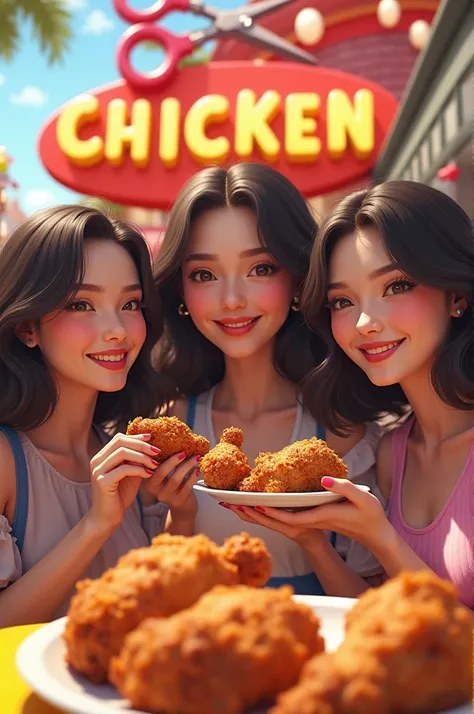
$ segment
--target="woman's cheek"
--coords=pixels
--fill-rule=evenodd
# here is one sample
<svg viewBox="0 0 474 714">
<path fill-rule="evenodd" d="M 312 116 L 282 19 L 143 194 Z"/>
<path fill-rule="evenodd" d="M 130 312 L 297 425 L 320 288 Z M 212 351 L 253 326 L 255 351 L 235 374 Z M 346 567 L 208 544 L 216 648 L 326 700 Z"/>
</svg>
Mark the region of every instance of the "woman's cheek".
<svg viewBox="0 0 474 714">
<path fill-rule="evenodd" d="M 355 327 L 350 320 L 347 312 L 344 316 L 344 311 L 333 311 L 330 314 L 330 321 L 333 337 L 337 344 L 345 351 L 347 351 L 349 347 Z"/>
</svg>

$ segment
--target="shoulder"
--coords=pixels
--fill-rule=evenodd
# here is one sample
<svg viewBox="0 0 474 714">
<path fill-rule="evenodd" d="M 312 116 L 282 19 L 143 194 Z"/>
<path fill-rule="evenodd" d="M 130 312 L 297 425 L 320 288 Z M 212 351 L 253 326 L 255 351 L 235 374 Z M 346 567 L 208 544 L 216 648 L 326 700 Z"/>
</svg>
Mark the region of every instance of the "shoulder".
<svg viewBox="0 0 474 714">
<path fill-rule="evenodd" d="M 383 496 L 388 499 L 390 496 L 392 485 L 392 445 L 393 431 L 384 434 L 380 440 L 377 452 L 377 479 L 379 488 Z"/>
<path fill-rule="evenodd" d="M 365 435 L 365 425 L 355 425 L 350 428 L 345 436 L 342 437 L 337 435 L 332 432 L 328 431 L 326 440 L 329 446 L 341 457 L 343 457 L 363 439 Z"/>
<path fill-rule="evenodd" d="M 16 483 L 16 473 L 14 456 L 9 442 L 4 433 L 0 432 L 0 514 L 5 514 L 10 522 L 12 521 L 14 514 Z"/>
</svg>

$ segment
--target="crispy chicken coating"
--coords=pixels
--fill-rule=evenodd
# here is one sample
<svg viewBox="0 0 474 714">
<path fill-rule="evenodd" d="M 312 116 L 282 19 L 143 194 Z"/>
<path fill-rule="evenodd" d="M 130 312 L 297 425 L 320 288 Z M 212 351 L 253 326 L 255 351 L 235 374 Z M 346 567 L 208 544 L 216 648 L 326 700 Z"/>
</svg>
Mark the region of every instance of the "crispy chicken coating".
<svg viewBox="0 0 474 714">
<path fill-rule="evenodd" d="M 246 456 L 241 449 L 243 442 L 243 432 L 234 426 L 223 430 L 220 442 L 203 457 L 199 467 L 206 485 L 211 488 L 227 490 L 233 490 L 240 481 L 249 475 L 251 469 Z"/>
<path fill-rule="evenodd" d="M 149 443 L 158 448 L 162 451 L 154 459 L 161 463 L 173 455 L 183 452 L 188 456 L 197 455 L 205 456 L 210 448 L 210 442 L 204 437 L 196 434 L 184 423 L 176 417 L 160 417 L 156 419 L 137 417 L 128 424 L 127 434 L 151 433 L 151 438 Z"/>
<path fill-rule="evenodd" d="M 473 621 L 470 611 L 459 602 L 453 585 L 427 571 L 415 573 L 404 573 L 379 588 L 365 593 L 347 617 L 347 636 L 336 652 L 313 658 L 305 667 L 299 685 L 281 695 L 270 714 L 429 714 L 460 705 L 470 700 L 471 684 L 472 641 L 471 636 Z"/>
<path fill-rule="evenodd" d="M 312 438 L 295 442 L 280 451 L 272 453 L 260 453 L 256 460 L 250 475 L 239 484 L 239 491 L 289 493 L 323 491 L 321 480 L 323 476 L 331 476 L 337 478 L 347 478 L 347 467 L 334 451 L 328 447 L 325 441 L 312 437 Z"/>
<path fill-rule="evenodd" d="M 293 600 L 291 587 L 258 590 L 242 586 L 233 588 L 217 587 L 205 595 L 191 608 L 167 619 L 149 619 L 128 636 L 119 657 L 113 659 L 109 677 L 123 696 L 130 700 L 133 708 L 163 714 L 242 714 L 248 707 L 267 701 L 296 682 L 304 663 L 314 654 L 323 651 L 324 642 L 319 633 L 319 622 L 310 608 Z"/>
<path fill-rule="evenodd" d="M 108 570 L 99 579 L 79 582 L 76 595 L 72 599 L 64 634 L 67 651 L 66 659 L 73 668 L 95 682 L 106 681 L 110 658 L 119 652 L 126 634 L 136 628 L 147 616 L 167 617 L 194 604 L 203 594 L 218 584 L 235 585 L 240 583 L 262 585 L 268 580 L 271 558 L 260 539 L 243 536 L 230 537 L 222 549 L 204 535 L 190 537 L 163 535 L 153 539 L 151 546 L 133 550 L 120 558 L 116 566 Z"/>
</svg>

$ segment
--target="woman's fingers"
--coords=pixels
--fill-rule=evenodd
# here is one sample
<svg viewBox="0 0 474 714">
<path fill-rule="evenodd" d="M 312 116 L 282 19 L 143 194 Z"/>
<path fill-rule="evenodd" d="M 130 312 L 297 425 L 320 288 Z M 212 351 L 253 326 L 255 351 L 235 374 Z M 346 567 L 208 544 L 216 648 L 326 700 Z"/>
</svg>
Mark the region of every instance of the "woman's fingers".
<svg viewBox="0 0 474 714">
<path fill-rule="evenodd" d="M 237 517 L 243 521 L 253 524 L 257 523 L 254 518 L 253 509 L 246 509 L 242 506 L 237 506 L 221 502 L 219 505 L 233 512 Z"/>
<path fill-rule="evenodd" d="M 156 464 L 155 459 L 161 451 L 158 448 L 151 445 L 145 439 L 146 435 L 134 435 L 116 434 L 113 439 L 96 454 L 91 461 L 91 471 L 104 472 L 119 465 L 122 461 L 134 460 L 140 463 L 144 461 L 144 458 L 149 458 Z"/>
<path fill-rule="evenodd" d="M 112 492 L 118 490 L 120 482 L 127 477 L 139 477 L 143 479 L 147 479 L 151 477 L 152 472 L 144 467 L 136 464 L 126 463 L 104 474 L 98 474 L 95 478 L 95 482 L 102 491 Z"/>
<path fill-rule="evenodd" d="M 96 473 L 106 473 L 125 463 L 129 463 L 141 465 L 153 472 L 158 466 L 158 462 L 149 454 L 124 445 L 121 445 L 101 462 L 93 467 L 93 475 Z M 150 445 L 143 444 L 144 447 Z"/>
<path fill-rule="evenodd" d="M 321 481 L 322 486 L 333 493 L 343 496 L 357 505 L 365 502 L 367 498 L 367 492 L 359 488 L 348 479 L 338 479 L 330 477 L 323 477 Z"/>
<path fill-rule="evenodd" d="M 194 476 L 197 469 L 196 459 L 195 458 L 189 459 L 176 469 L 162 484 L 158 489 L 155 496 L 161 501 L 165 501 L 170 498 L 180 490 L 191 476 Z"/>
</svg>

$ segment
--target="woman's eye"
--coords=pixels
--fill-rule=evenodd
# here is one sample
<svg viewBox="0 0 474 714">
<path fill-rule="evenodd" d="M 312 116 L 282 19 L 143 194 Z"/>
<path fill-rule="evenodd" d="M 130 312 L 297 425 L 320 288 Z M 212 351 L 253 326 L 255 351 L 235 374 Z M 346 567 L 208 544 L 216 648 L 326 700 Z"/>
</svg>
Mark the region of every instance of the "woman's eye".
<svg viewBox="0 0 474 714">
<path fill-rule="evenodd" d="M 67 306 L 66 310 L 81 312 L 87 312 L 93 310 L 92 306 L 88 303 L 85 301 L 80 300 L 74 302 Z"/>
<path fill-rule="evenodd" d="M 266 277 L 272 275 L 277 272 L 278 268 L 277 266 L 270 264 L 259 264 L 250 271 L 249 275 L 254 275 L 258 277 Z"/>
<path fill-rule="evenodd" d="M 144 307 L 142 302 L 136 299 L 127 302 L 123 307 L 124 310 L 131 311 L 136 311 L 140 310 Z"/>
<path fill-rule="evenodd" d="M 343 309 L 347 307 L 350 307 L 352 304 L 350 300 L 346 298 L 336 298 L 330 301 L 329 301 L 328 305 L 329 309 L 335 311 Z"/>
<path fill-rule="evenodd" d="M 384 294 L 387 295 L 396 295 L 401 294 L 410 290 L 416 285 L 408 281 L 404 280 L 397 280 L 388 285 Z"/>
<path fill-rule="evenodd" d="M 190 276 L 191 279 L 196 282 L 209 282 L 216 279 L 211 272 L 207 270 L 200 269 L 193 272 Z"/>
</svg>

